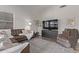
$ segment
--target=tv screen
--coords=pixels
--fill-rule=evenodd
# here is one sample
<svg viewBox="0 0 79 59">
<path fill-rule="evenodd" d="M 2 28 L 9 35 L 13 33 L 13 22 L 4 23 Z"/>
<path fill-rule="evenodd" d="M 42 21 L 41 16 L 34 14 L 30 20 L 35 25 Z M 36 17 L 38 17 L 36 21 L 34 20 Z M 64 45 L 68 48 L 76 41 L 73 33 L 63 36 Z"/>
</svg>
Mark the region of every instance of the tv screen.
<svg viewBox="0 0 79 59">
<path fill-rule="evenodd" d="M 58 20 L 57 19 L 53 20 L 43 21 L 43 28 L 46 29 L 58 29 Z"/>
<path fill-rule="evenodd" d="M 43 21 L 43 28 L 45 29 L 49 29 L 49 22 L 47 21 Z"/>
</svg>

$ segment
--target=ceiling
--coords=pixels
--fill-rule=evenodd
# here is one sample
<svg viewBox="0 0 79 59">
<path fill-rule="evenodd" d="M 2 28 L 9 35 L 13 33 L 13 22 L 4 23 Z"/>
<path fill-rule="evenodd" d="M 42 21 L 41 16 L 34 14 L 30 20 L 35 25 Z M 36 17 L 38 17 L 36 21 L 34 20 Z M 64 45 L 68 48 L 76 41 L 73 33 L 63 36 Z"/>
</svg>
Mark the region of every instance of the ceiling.
<svg viewBox="0 0 79 59">
<path fill-rule="evenodd" d="M 26 13 L 27 13 L 33 18 L 39 17 L 47 10 L 52 7 L 52 8 L 56 6 L 57 5 L 18 5 L 17 7 L 22 10 Z M 16 6 L 16 5 L 15 4 L 15 6 Z"/>
</svg>

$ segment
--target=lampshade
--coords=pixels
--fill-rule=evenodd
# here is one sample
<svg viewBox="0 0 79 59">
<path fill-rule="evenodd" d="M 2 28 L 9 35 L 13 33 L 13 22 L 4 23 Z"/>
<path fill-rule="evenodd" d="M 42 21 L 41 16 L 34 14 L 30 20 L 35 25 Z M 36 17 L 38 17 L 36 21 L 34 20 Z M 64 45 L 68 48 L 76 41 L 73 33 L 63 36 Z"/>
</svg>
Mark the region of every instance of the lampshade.
<svg viewBox="0 0 79 59">
<path fill-rule="evenodd" d="M 25 29 L 26 30 L 30 30 L 30 26 L 26 26 Z"/>
<path fill-rule="evenodd" d="M 68 19 L 67 22 L 67 26 L 71 28 L 74 27 L 75 27 L 75 21 L 76 23 L 75 19 Z"/>
</svg>

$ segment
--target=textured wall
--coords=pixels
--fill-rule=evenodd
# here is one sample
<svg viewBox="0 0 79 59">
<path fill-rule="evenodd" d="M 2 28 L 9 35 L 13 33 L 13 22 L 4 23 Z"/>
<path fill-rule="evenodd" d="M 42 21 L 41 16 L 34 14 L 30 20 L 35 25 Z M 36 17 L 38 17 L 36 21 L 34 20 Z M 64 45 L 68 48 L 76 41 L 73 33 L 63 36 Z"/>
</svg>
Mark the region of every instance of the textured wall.
<svg viewBox="0 0 79 59">
<path fill-rule="evenodd" d="M 0 29 L 12 29 L 13 27 L 13 14 L 4 12 L 0 12 Z"/>
</svg>

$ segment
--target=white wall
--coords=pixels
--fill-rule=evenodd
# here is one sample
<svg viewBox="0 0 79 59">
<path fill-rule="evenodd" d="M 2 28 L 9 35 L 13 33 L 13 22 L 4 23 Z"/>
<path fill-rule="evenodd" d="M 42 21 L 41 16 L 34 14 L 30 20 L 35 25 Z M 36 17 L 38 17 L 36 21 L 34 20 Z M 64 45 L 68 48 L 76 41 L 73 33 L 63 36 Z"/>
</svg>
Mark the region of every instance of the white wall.
<svg viewBox="0 0 79 59">
<path fill-rule="evenodd" d="M 59 6 L 57 6 L 57 7 L 53 9 L 54 8 L 51 8 L 47 11 L 44 13 L 42 18 L 43 20 L 50 19 L 59 19 L 59 24 L 58 22 L 59 28 L 59 33 L 61 33 L 65 28 L 69 28 L 67 26 L 67 20 L 70 19 L 75 19 L 76 21 L 75 28 L 79 29 L 79 6 L 75 5 L 77 6 L 72 5 L 71 6 L 67 6 L 63 8 L 59 8 Z"/>
<path fill-rule="evenodd" d="M 0 11 L 12 13 L 13 15 L 13 20 L 14 26 L 12 27 L 21 29 L 22 27 L 22 29 L 25 28 L 25 24 L 28 23 L 24 20 L 31 20 L 28 14 L 20 8 L 16 6 L 12 6 L 4 5 L 0 5 Z"/>
<path fill-rule="evenodd" d="M 52 7 L 46 10 L 45 13 L 43 15 L 41 15 L 42 17 L 37 18 L 40 20 L 48 20 L 48 19 L 54 19 L 54 18 L 59 19 L 59 33 L 61 33 L 67 26 L 66 26 L 66 23 L 68 19 L 75 19 L 75 20 L 78 20 L 76 21 L 76 25 L 75 28 L 78 28 L 79 29 L 79 17 L 78 17 L 79 16 L 79 6 L 68 6 L 63 8 L 59 8 L 59 6 L 53 8 L 52 6 Z M 39 31 L 41 35 L 41 29 L 42 29 L 42 26 L 41 27 L 36 26 L 35 21 L 33 21 L 33 19 L 30 16 L 26 11 L 16 6 L 8 6 L 6 5 L 6 6 L 4 5 L 4 6 L 0 5 L 0 11 L 4 11 L 4 12 L 10 12 L 10 13 L 13 13 L 14 19 L 13 20 L 14 20 L 14 28 L 25 28 L 26 25 L 27 23 L 26 20 L 28 21 L 29 20 L 34 24 L 32 25 L 32 29 L 36 31 Z M 39 15 L 40 16 L 40 15 Z M 38 28 L 37 27 L 38 27 Z"/>
</svg>

